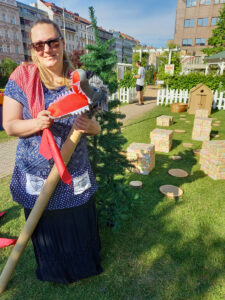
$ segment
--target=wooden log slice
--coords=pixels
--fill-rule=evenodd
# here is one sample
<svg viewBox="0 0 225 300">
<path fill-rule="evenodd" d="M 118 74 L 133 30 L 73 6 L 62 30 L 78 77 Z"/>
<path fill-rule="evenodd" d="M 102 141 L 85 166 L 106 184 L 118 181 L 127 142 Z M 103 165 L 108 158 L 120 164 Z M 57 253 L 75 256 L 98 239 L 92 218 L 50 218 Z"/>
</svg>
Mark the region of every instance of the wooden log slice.
<svg viewBox="0 0 225 300">
<path fill-rule="evenodd" d="M 163 185 L 159 187 L 159 191 L 167 197 L 167 198 L 174 199 L 183 195 L 183 190 L 176 186 L 172 185 Z"/>
<path fill-rule="evenodd" d="M 182 157 L 178 155 L 174 155 L 170 157 L 170 159 L 175 160 L 181 160 L 182 158 Z"/>
<path fill-rule="evenodd" d="M 135 188 L 142 188 L 143 184 L 141 181 L 132 181 L 128 184 L 132 187 Z"/>
<path fill-rule="evenodd" d="M 171 176 L 182 178 L 189 176 L 188 172 L 184 171 L 186 170 L 180 169 L 169 169 L 168 172 Z"/>
<path fill-rule="evenodd" d="M 186 120 L 186 118 L 180 118 L 180 120 Z"/>
<path fill-rule="evenodd" d="M 179 133 L 186 133 L 186 130 L 179 129 L 175 129 L 174 132 Z"/>
<path fill-rule="evenodd" d="M 221 135 L 218 134 L 213 134 L 212 132 L 211 136 L 217 138 Z"/>
<path fill-rule="evenodd" d="M 193 144 L 191 143 L 182 143 L 183 147 L 188 148 L 192 148 Z"/>
</svg>

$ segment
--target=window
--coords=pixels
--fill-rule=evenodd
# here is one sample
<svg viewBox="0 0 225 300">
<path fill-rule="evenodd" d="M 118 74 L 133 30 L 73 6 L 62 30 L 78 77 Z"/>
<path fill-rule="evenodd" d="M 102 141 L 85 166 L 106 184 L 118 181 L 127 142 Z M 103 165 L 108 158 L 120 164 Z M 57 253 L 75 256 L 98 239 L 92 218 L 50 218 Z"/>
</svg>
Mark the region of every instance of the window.
<svg viewBox="0 0 225 300">
<path fill-rule="evenodd" d="M 5 38 L 9 38 L 8 30 L 5 30 Z"/>
<path fill-rule="evenodd" d="M 18 54 L 19 54 L 19 50 L 18 46 L 15 46 L 15 53 Z"/>
<path fill-rule="evenodd" d="M 1 44 L 0 47 L 0 52 L 3 52 L 3 48 Z"/>
<path fill-rule="evenodd" d="M 182 46 L 192 46 L 192 39 L 183 39 L 182 44 Z"/>
<path fill-rule="evenodd" d="M 217 23 L 217 18 L 215 17 L 214 16 L 211 20 L 211 26 L 215 26 Z"/>
<path fill-rule="evenodd" d="M 15 24 L 15 17 L 13 16 L 11 16 L 11 24 Z"/>
<path fill-rule="evenodd" d="M 17 40 L 18 39 L 17 35 L 17 31 L 16 33 L 14 30 L 13 35 L 14 40 Z"/>
<path fill-rule="evenodd" d="M 10 53 L 10 46 L 7 46 L 7 53 Z"/>
<path fill-rule="evenodd" d="M 6 22 L 6 14 L 4 13 L 2 13 L 2 21 Z"/>
<path fill-rule="evenodd" d="M 186 0 L 186 7 L 189 7 L 196 6 L 196 0 Z"/>
<path fill-rule="evenodd" d="M 184 27 L 194 27 L 194 23 L 195 23 L 194 19 L 186 19 L 184 23 Z"/>
<path fill-rule="evenodd" d="M 199 18 L 198 21 L 198 26 L 208 26 L 208 18 Z"/>
<path fill-rule="evenodd" d="M 221 3 L 225 3 L 225 0 L 214 0 L 214 3 L 217 4 Z"/>
<path fill-rule="evenodd" d="M 206 39 L 204 38 L 196 38 L 195 44 L 197 45 L 204 46 L 206 41 Z"/>
<path fill-rule="evenodd" d="M 209 5 L 211 4 L 211 0 L 200 0 L 200 4 Z"/>
</svg>

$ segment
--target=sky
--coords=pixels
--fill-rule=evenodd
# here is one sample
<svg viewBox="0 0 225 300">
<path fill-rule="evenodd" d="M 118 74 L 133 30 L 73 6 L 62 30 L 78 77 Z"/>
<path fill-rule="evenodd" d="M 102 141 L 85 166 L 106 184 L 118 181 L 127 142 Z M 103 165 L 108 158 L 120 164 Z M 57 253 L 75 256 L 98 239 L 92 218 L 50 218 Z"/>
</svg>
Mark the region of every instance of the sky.
<svg viewBox="0 0 225 300">
<path fill-rule="evenodd" d="M 119 0 L 72 0 L 64 0 L 64 5 L 66 9 L 77 13 L 82 17 L 90 20 L 89 15 L 88 7 L 93 6 L 95 10 L 95 14 L 97 18 L 97 25 L 102 27 L 107 30 L 112 29 L 129 35 L 140 41 L 142 45 L 144 44 L 158 48 L 161 47 L 166 47 L 168 39 L 173 39 L 174 34 L 177 0 Z M 55 3 L 57 6 L 62 7 L 63 0 L 49 0 L 49 2 Z M 36 0 L 19 0 L 23 3 L 28 4 Z"/>
</svg>

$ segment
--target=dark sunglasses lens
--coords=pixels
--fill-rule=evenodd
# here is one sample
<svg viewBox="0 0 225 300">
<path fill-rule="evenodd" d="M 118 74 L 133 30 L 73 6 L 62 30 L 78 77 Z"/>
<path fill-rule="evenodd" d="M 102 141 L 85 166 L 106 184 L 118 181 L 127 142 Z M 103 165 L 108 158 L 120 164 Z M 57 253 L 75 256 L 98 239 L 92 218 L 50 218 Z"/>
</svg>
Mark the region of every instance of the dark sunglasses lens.
<svg viewBox="0 0 225 300">
<path fill-rule="evenodd" d="M 41 42 L 37 43 L 32 44 L 34 49 L 37 51 L 41 51 L 45 49 L 44 48 L 45 43 Z"/>
<path fill-rule="evenodd" d="M 48 45 L 52 48 L 58 48 L 59 46 L 59 39 L 55 39 L 55 40 L 49 42 Z"/>
</svg>

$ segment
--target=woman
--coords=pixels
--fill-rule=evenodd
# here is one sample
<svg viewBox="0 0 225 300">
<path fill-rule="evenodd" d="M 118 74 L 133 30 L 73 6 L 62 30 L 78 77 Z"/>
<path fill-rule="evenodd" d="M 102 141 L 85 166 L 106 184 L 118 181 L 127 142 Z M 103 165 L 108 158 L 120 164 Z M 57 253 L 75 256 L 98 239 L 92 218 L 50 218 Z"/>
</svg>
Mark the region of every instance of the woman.
<svg viewBox="0 0 225 300">
<path fill-rule="evenodd" d="M 24 207 L 25 217 L 28 218 L 29 214 L 54 163 L 52 159 L 48 161 L 39 152 L 41 137 L 40 131 L 49 127 L 59 148 L 61 148 L 74 122 L 77 130 L 88 135 L 94 135 L 99 133 L 100 127 L 95 119 L 89 119 L 84 116 L 65 118 L 52 122 L 46 109 L 58 96 L 67 90 L 70 85 L 69 75 L 71 68 L 64 51 L 65 44 L 58 26 L 53 22 L 47 19 L 40 19 L 31 27 L 32 55 L 33 64 L 19 66 L 10 77 L 4 92 L 3 125 L 8 135 L 19 137 L 15 166 L 10 186 L 13 199 Z M 36 275 L 39 280 L 66 283 L 70 283 L 89 276 L 96 275 L 102 272 L 99 255 L 100 245 L 95 209 L 95 204 L 93 196 L 97 188 L 88 157 L 85 134 L 83 135 L 67 167 L 72 177 L 73 187 L 60 181 L 57 186 L 42 217 L 32 237 L 37 266 Z M 36 85 L 40 82 L 39 91 Z M 39 103 L 43 100 L 44 107 Z"/>
</svg>

